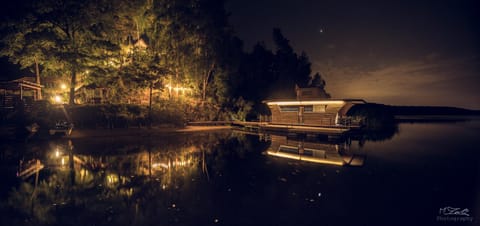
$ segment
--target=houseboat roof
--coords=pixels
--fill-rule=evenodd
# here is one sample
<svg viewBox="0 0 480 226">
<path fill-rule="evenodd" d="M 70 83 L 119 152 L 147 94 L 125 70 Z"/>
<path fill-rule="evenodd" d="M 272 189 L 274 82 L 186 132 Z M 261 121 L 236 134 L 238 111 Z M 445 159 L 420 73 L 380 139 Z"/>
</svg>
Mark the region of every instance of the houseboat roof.
<svg viewBox="0 0 480 226">
<path fill-rule="evenodd" d="M 286 100 L 266 100 L 262 102 L 268 105 L 313 105 L 320 104 L 318 105 L 338 104 L 352 103 L 365 104 L 366 102 L 367 101 L 360 99 L 328 99 L 308 100 L 294 100 L 290 99 Z"/>
</svg>

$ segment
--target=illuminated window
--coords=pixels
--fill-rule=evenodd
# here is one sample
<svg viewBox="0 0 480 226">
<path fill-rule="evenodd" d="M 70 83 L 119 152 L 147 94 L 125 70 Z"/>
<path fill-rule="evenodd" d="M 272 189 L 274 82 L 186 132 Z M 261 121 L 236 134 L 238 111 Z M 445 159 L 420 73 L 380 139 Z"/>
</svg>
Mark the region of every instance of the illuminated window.
<svg viewBox="0 0 480 226">
<path fill-rule="evenodd" d="M 299 110 L 299 106 L 280 106 L 280 111 L 283 112 L 298 112 Z"/>
<path fill-rule="evenodd" d="M 326 110 L 327 106 L 325 105 L 314 105 L 313 108 L 313 112 L 326 112 Z"/>
</svg>

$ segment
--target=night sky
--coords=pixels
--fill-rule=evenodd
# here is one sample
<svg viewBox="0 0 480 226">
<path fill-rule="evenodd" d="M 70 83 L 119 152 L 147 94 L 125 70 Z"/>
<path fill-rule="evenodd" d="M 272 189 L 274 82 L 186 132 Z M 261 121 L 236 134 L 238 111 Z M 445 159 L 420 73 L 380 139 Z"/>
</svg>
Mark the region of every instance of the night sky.
<svg viewBox="0 0 480 226">
<path fill-rule="evenodd" d="M 400 105 L 416 105 L 455 106 L 480 110 L 480 1 L 453 0 L 449 1 L 365 1 L 347 0 L 315 1 L 297 0 L 293 1 L 265 0 L 246 1 L 242 0 L 228 0 L 227 9 L 231 14 L 230 22 L 239 37 L 245 41 L 245 47 L 248 51 L 256 41 L 262 41 L 272 48 L 272 27 L 279 27 L 297 52 L 305 51 L 310 57 L 313 72 L 319 71 L 324 77 L 327 83 L 327 90 L 335 98 L 362 98 L 370 102 Z"/>
</svg>

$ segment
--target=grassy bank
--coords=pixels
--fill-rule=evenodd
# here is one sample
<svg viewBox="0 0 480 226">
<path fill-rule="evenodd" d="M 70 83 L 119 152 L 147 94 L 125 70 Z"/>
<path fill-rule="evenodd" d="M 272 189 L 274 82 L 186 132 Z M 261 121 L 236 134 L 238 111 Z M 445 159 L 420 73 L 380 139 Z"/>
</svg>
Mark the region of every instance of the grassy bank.
<svg viewBox="0 0 480 226">
<path fill-rule="evenodd" d="M 27 127 L 34 125 L 38 126 L 38 134 L 48 134 L 48 130 L 56 125 L 54 124 L 59 121 L 69 121 L 73 123 L 76 129 L 100 129 L 129 128 L 164 127 L 178 128 L 184 126 L 187 119 L 186 112 L 173 105 L 169 106 L 153 106 L 150 114 L 148 106 L 138 105 L 119 104 L 103 105 L 80 105 L 72 106 L 52 105 L 47 102 L 38 102 L 33 106 L 28 107 L 30 108 L 19 107 L 15 109 L 3 110 L 0 125 L 2 128 L 6 128 L 16 137 L 23 137 L 29 134 Z"/>
</svg>

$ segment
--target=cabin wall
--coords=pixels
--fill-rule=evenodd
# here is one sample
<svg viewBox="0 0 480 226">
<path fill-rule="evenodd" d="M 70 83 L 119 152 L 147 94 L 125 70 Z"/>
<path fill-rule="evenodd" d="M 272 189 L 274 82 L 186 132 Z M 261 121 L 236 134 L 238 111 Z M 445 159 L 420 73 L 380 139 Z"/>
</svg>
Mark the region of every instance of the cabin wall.
<svg viewBox="0 0 480 226">
<path fill-rule="evenodd" d="M 298 112 L 281 112 L 278 105 L 271 105 L 273 106 L 269 106 L 272 114 L 271 121 L 272 123 L 285 124 L 297 124 L 298 122 Z"/>
<path fill-rule="evenodd" d="M 325 142 L 324 143 L 320 142 L 315 142 L 303 141 L 292 139 L 290 139 L 286 136 L 270 135 L 271 143 L 270 148 L 274 150 L 278 150 L 281 145 L 284 145 L 296 147 L 302 147 L 308 149 L 314 149 L 321 150 L 329 152 L 334 152 L 345 151 L 346 147 L 337 144 Z"/>
<path fill-rule="evenodd" d="M 282 124 L 291 124 L 310 125 L 314 125 L 331 126 L 335 126 L 335 119 L 338 112 L 342 107 L 344 105 L 327 105 L 324 112 L 305 112 L 304 107 L 301 107 L 299 112 L 284 112 L 280 111 L 280 107 L 277 105 L 269 105 L 272 114 L 271 119 L 271 123 Z"/>
<path fill-rule="evenodd" d="M 320 125 L 331 126 L 335 125 L 335 118 L 336 114 L 328 113 L 304 113 L 303 120 L 303 124 L 308 125 Z"/>
<path fill-rule="evenodd" d="M 343 105 L 327 105 L 325 112 L 304 112 L 303 115 L 303 124 L 308 125 L 317 125 L 334 126 L 335 124 L 335 119 L 338 112 L 340 110 Z"/>
</svg>

